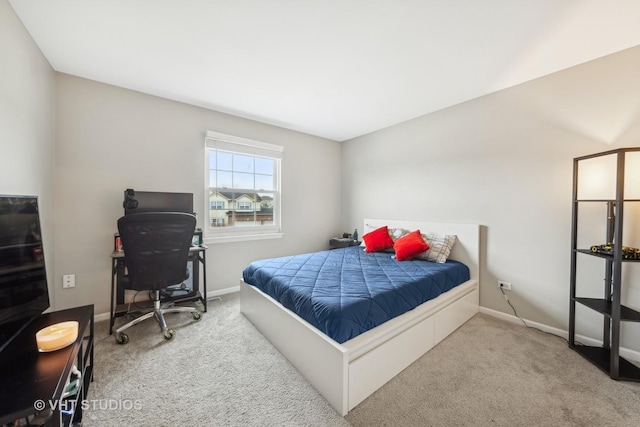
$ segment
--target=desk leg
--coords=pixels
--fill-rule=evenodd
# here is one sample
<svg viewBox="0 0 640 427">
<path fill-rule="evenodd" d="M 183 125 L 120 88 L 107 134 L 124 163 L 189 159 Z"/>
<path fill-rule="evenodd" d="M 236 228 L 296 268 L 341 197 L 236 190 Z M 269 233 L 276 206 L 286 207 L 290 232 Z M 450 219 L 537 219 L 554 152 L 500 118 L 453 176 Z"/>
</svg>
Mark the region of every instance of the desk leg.
<svg viewBox="0 0 640 427">
<path fill-rule="evenodd" d="M 204 309 L 204 312 L 207 312 L 207 289 L 206 268 L 206 251 L 202 251 L 203 276 L 203 297 L 202 301 Z"/>
<path fill-rule="evenodd" d="M 115 317 L 114 297 L 115 291 L 115 279 L 117 268 L 117 260 L 113 258 L 112 263 L 111 288 L 111 292 L 110 315 L 110 322 L 109 333 L 111 336 L 113 328 Z"/>
</svg>

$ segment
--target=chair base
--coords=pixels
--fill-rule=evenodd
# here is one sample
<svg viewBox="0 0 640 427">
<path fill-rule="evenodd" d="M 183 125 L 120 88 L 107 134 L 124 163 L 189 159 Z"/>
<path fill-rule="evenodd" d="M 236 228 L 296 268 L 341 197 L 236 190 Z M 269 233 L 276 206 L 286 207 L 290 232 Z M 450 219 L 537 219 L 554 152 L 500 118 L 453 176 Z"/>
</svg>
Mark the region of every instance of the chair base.
<svg viewBox="0 0 640 427">
<path fill-rule="evenodd" d="M 175 335 L 175 331 L 173 329 L 169 329 L 164 316 L 166 313 L 187 312 L 191 312 L 195 320 L 200 320 L 202 314 L 194 307 L 161 306 L 160 291 L 153 291 L 153 298 L 154 306 L 152 310 L 136 318 L 122 326 L 116 329 L 115 333 L 116 341 L 121 344 L 126 344 L 129 340 L 127 335 L 123 333 L 127 329 L 150 318 L 155 317 L 158 322 L 165 339 L 169 340 Z"/>
</svg>

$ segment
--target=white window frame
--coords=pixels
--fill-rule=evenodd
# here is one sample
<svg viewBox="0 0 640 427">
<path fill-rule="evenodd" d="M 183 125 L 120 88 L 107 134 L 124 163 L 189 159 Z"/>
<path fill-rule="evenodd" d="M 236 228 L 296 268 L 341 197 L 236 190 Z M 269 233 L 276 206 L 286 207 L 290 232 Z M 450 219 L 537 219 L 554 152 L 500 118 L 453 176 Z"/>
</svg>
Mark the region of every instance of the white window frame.
<svg viewBox="0 0 640 427">
<path fill-rule="evenodd" d="M 281 182 L 281 163 L 283 155 L 284 147 L 277 145 L 207 130 L 205 141 L 205 218 L 204 241 L 209 244 L 279 238 L 283 236 L 281 221 L 281 201 L 282 197 Z M 273 218 L 274 224 L 270 226 L 240 227 L 212 227 L 209 212 L 210 207 L 209 194 L 210 185 L 209 154 L 212 150 L 217 150 L 242 154 L 257 157 L 266 157 L 276 160 L 275 180 L 276 190 L 274 194 L 274 214 Z"/>
</svg>

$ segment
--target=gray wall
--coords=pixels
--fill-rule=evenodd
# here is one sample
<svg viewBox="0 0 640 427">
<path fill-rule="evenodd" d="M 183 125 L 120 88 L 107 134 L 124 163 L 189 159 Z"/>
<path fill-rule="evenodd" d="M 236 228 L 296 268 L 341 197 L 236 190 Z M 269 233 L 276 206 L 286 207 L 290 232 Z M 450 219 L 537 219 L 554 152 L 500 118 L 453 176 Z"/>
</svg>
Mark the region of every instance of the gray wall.
<svg viewBox="0 0 640 427">
<path fill-rule="evenodd" d="M 262 258 L 325 249 L 330 238 L 340 231 L 340 147 L 339 143 L 212 111 L 64 74 L 57 74 L 55 197 L 56 203 L 55 284 L 59 309 L 89 303 L 96 304 L 96 313 L 108 313 L 110 281 L 110 255 L 117 220 L 123 213 L 123 189 L 130 188 L 145 191 L 192 192 L 200 227 L 204 216 L 204 137 L 207 129 L 284 146 L 282 173 L 282 220 L 284 235 L 283 239 L 211 244 L 207 253 L 208 292 L 238 287 L 242 269 L 251 261 Z M 76 289 L 62 289 L 61 275 L 76 273 Z"/>
<path fill-rule="evenodd" d="M 481 265 L 481 306 L 507 314 L 513 313 L 497 287 L 497 280 L 512 282 L 513 289 L 508 296 L 521 317 L 566 331 L 568 323 L 572 164 L 573 157 L 599 152 L 622 146 L 640 146 L 640 51 L 638 47 L 427 115 L 343 143 L 343 225 L 347 228 L 362 222 L 362 217 L 410 219 L 477 223 L 483 225 L 484 258 Z M 629 305 L 640 310 L 640 285 L 630 282 Z M 596 288 L 587 290 L 601 297 L 603 272 L 600 268 Z M 640 235 L 636 234 L 626 245 L 640 247 Z M 639 325 L 628 325 L 627 334 L 638 336 Z M 597 337 L 598 333 L 588 325 L 578 331 Z M 589 324 L 600 329 L 601 320 L 588 319 Z M 603 205 L 600 219 L 606 214 Z"/>
<path fill-rule="evenodd" d="M 0 193 L 40 195 L 49 281 L 56 310 L 94 302 L 97 314 L 108 312 L 112 239 L 117 218 L 122 214 L 122 193 L 125 188 L 154 191 L 186 191 L 195 193 L 196 209 L 203 219 L 204 132 L 211 130 L 284 145 L 283 192 L 284 239 L 212 245 L 208 252 L 209 291 L 222 291 L 237 285 L 242 267 L 254 259 L 323 249 L 331 236 L 362 226 L 362 217 L 471 222 L 483 225 L 481 306 L 504 314 L 513 313 L 495 285 L 498 279 L 514 283 L 509 297 L 523 318 L 565 330 L 568 322 L 569 263 L 572 157 L 624 146 L 638 146 L 640 139 L 640 48 L 635 48 L 339 144 L 335 142 L 54 72 L 45 60 L 5 0 L 0 0 L 0 176 Z M 635 283 L 625 289 L 624 300 L 633 308 L 640 309 L 640 286 Z M 600 318 L 583 312 L 588 321 L 578 331 L 597 337 Z M 76 273 L 77 288 L 62 290 L 61 275 Z M 599 264 L 588 292 L 598 296 L 602 287 Z M 639 336 L 639 324 L 625 325 L 624 336 Z M 640 234 L 636 233 L 625 244 L 640 247 Z"/>
<path fill-rule="evenodd" d="M 0 0 L 0 121 L 0 194 L 25 195 L 38 195 L 44 246 L 50 289 L 53 278 L 54 209 L 53 196 L 54 188 L 55 106 L 55 73 L 25 29 L 6 0 Z M 54 296 L 51 291 L 51 301 L 54 306 Z"/>
</svg>

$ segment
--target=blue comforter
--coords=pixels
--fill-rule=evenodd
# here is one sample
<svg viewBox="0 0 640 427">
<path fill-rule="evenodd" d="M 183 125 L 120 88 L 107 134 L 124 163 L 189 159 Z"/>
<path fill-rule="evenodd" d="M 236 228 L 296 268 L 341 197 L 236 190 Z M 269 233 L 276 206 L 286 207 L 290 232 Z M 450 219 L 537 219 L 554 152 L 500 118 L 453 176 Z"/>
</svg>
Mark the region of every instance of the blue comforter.
<svg viewBox="0 0 640 427">
<path fill-rule="evenodd" d="M 245 282 L 258 288 L 304 319 L 337 342 L 342 343 L 397 316 L 402 314 L 468 280 L 470 276 L 468 266 L 450 259 L 445 263 L 435 263 L 422 260 L 396 261 L 391 253 L 366 253 L 361 246 L 263 260 L 253 262 L 243 270 L 243 278 Z"/>
</svg>

